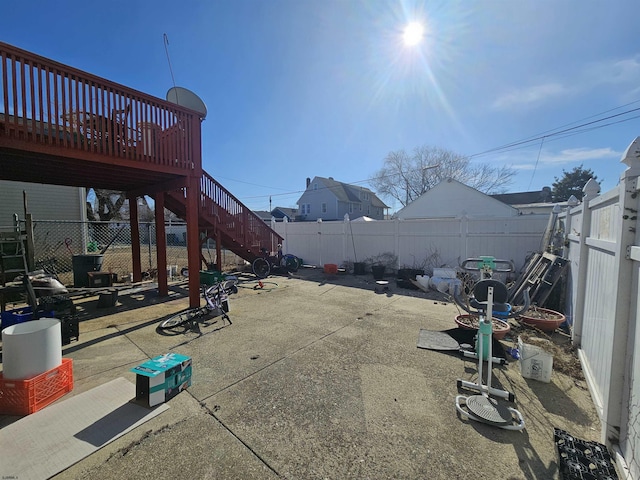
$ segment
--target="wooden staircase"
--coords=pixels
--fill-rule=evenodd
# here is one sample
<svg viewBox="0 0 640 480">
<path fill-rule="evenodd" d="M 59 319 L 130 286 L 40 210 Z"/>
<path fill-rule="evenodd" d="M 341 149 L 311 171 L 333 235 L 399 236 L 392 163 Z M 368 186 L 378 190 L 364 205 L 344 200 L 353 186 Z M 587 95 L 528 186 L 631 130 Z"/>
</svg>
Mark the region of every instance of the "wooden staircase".
<svg viewBox="0 0 640 480">
<path fill-rule="evenodd" d="M 201 234 L 201 240 L 208 238 L 219 241 L 221 246 L 233 252 L 245 260 L 251 262 L 260 255 L 262 247 L 271 252 L 276 251 L 278 245 L 284 239 L 207 173 L 203 172 L 200 184 L 200 196 L 198 208 L 198 223 Z M 186 220 L 186 196 L 184 190 L 174 190 L 165 193 L 165 206 L 181 218 Z"/>
</svg>

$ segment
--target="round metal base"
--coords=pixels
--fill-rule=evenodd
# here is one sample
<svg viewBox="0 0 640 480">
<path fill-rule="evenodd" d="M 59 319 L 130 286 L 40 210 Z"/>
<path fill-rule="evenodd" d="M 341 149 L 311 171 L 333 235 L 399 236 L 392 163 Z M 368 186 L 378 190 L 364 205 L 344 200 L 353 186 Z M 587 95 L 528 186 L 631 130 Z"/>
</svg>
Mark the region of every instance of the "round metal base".
<svg viewBox="0 0 640 480">
<path fill-rule="evenodd" d="M 494 425 L 503 426 L 512 424 L 513 418 L 511 411 L 505 406 L 500 404 L 495 400 L 489 397 L 482 395 L 475 395 L 467 397 L 466 402 L 467 409 L 481 421 Z"/>
</svg>

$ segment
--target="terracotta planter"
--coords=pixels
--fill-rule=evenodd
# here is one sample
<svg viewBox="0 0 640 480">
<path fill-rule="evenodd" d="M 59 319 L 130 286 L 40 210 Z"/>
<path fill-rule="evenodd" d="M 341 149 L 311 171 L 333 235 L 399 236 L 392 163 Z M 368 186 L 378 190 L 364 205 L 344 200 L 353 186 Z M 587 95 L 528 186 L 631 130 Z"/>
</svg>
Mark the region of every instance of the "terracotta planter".
<svg viewBox="0 0 640 480">
<path fill-rule="evenodd" d="M 518 316 L 518 320 L 524 324 L 537 328 L 545 332 L 552 332 L 559 328 L 561 324 L 565 322 L 566 318 L 564 314 L 553 310 L 537 307 L 532 307 L 522 315 Z"/>
<path fill-rule="evenodd" d="M 474 330 L 477 330 L 478 316 L 469 314 L 455 316 L 455 321 L 459 328 Z M 493 317 L 493 337 L 498 340 L 503 339 L 510 331 L 510 327 L 509 323 L 503 320 Z"/>
</svg>

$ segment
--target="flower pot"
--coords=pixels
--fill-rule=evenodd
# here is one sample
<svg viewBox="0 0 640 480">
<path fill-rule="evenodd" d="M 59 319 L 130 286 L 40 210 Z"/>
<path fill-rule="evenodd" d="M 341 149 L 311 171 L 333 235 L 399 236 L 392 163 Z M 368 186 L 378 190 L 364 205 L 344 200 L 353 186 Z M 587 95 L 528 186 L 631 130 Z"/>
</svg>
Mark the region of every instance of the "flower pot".
<svg viewBox="0 0 640 480">
<path fill-rule="evenodd" d="M 455 317 L 455 321 L 459 328 L 469 329 L 474 330 L 478 330 L 478 315 L 465 314 L 463 315 L 458 315 Z M 510 331 L 510 327 L 509 322 L 493 317 L 493 337 L 498 340 L 503 339 Z"/>
<path fill-rule="evenodd" d="M 371 267 L 372 273 L 375 280 L 382 280 L 384 276 L 385 270 L 385 266 L 383 265 L 375 265 Z"/>
<path fill-rule="evenodd" d="M 539 307 L 531 307 L 524 313 L 518 316 L 518 320 L 526 325 L 528 325 L 539 329 L 545 332 L 553 332 L 563 324 L 566 319 L 565 315 L 559 312 L 552 310 Z"/>
<path fill-rule="evenodd" d="M 364 275 L 365 273 L 365 263 L 361 262 L 355 262 L 354 265 L 354 275 Z"/>
</svg>

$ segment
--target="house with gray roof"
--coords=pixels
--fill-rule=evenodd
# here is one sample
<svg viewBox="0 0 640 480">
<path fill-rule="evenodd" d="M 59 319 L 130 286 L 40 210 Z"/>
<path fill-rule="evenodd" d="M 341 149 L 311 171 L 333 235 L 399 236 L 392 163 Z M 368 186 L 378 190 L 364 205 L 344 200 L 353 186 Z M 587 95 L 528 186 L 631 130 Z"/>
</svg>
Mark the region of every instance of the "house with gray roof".
<svg viewBox="0 0 640 480">
<path fill-rule="evenodd" d="M 313 180 L 307 178 L 306 189 L 298 201 L 298 213 L 296 217 L 296 221 L 315 221 L 319 219 L 328 221 L 333 220 L 342 220 L 347 213 L 351 219 L 366 216 L 378 220 L 384 219 L 385 210 L 390 208 L 369 189 L 361 186 L 348 184 L 337 181 L 332 178 L 314 177 Z"/>
<path fill-rule="evenodd" d="M 298 210 L 294 208 L 284 207 L 275 207 L 271 212 L 272 216 L 278 221 L 282 221 L 286 218 L 288 222 L 295 221 L 297 214 Z"/>
</svg>

